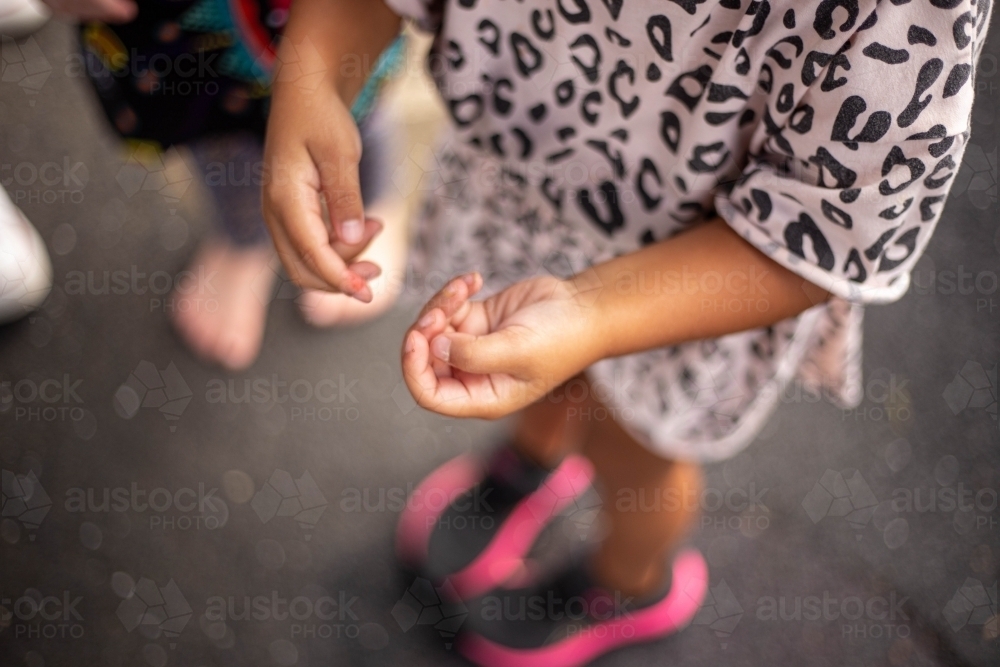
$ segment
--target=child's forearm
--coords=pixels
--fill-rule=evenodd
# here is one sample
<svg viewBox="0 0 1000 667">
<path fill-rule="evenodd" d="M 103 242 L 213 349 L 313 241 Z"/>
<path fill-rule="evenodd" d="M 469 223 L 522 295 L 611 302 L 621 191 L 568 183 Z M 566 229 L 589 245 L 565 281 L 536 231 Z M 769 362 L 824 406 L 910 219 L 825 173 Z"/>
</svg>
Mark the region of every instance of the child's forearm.
<svg viewBox="0 0 1000 667">
<path fill-rule="evenodd" d="M 612 357 L 699 339 L 705 339 L 772 324 L 795 315 L 828 298 L 828 293 L 773 261 L 742 239 L 720 218 L 670 239 L 596 266 L 572 279 L 573 286 L 580 291 L 579 298 L 591 308 L 593 327 L 601 357 Z"/>
<path fill-rule="evenodd" d="M 401 19 L 384 2 L 371 0 L 295 0 L 283 38 L 283 45 L 279 57 L 281 64 L 295 69 L 295 76 L 283 76 L 279 69 L 275 84 L 276 91 L 286 85 L 296 88 L 300 95 L 307 95 L 321 86 L 305 84 L 299 72 L 308 77 L 318 73 L 333 85 L 342 100 L 349 105 L 361 89 L 381 54 L 399 33 Z"/>
</svg>

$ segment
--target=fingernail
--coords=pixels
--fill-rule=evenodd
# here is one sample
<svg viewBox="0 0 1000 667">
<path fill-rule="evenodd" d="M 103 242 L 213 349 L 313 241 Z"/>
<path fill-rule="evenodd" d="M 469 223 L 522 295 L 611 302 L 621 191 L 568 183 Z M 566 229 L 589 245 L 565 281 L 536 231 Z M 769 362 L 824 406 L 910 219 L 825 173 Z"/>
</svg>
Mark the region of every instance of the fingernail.
<svg viewBox="0 0 1000 667">
<path fill-rule="evenodd" d="M 463 280 L 470 288 L 474 286 L 475 281 L 475 277 L 476 277 L 474 273 L 470 273 L 463 276 Z"/>
<path fill-rule="evenodd" d="M 364 228 L 362 221 L 357 219 L 351 219 L 343 222 L 341 227 L 342 231 L 342 240 L 348 244 L 357 244 L 362 240 Z"/>
<path fill-rule="evenodd" d="M 419 328 L 425 328 L 429 326 L 433 323 L 435 318 L 432 310 L 420 318 L 417 324 Z"/>
<path fill-rule="evenodd" d="M 447 338 L 439 335 L 432 344 L 433 355 L 442 361 L 447 362 L 449 361 L 451 341 Z"/>
<path fill-rule="evenodd" d="M 405 346 L 404 350 L 406 354 L 412 353 L 415 348 L 415 343 L 414 338 L 415 334 L 411 332 L 406 336 Z"/>
<path fill-rule="evenodd" d="M 370 289 L 366 285 L 363 288 L 352 295 L 351 296 L 361 302 L 367 304 L 373 300 L 373 296 Z"/>
</svg>

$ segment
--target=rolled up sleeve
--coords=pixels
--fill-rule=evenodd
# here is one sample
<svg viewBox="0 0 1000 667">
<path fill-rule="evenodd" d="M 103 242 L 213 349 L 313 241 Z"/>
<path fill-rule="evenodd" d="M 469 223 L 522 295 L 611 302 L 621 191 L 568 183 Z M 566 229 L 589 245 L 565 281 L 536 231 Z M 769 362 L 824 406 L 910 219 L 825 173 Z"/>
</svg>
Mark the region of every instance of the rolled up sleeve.
<svg viewBox="0 0 1000 667">
<path fill-rule="evenodd" d="M 790 112 L 781 115 L 776 109 L 789 106 L 777 93 L 768 100 L 755 135 L 751 159 L 731 191 L 716 198 L 717 211 L 736 232 L 777 262 L 837 296 L 858 303 L 886 303 L 900 298 L 909 288 L 909 273 L 927 246 L 939 220 L 968 142 L 975 64 L 982 31 L 965 40 L 953 36 L 955 23 L 962 23 L 963 7 L 948 11 L 929 6 L 883 4 L 875 27 L 853 34 L 836 75 L 847 79 L 843 85 L 830 87 L 831 76 L 810 73 L 811 83 Z M 920 25 L 940 36 L 936 46 L 906 44 L 907 26 Z M 805 65 L 795 77 L 807 80 Z"/>
</svg>

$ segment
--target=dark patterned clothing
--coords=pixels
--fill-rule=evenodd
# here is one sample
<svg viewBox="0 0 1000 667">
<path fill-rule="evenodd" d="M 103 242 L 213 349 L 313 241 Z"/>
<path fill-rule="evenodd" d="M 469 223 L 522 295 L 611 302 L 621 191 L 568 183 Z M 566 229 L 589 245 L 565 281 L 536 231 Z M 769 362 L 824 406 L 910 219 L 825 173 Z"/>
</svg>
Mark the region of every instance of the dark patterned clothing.
<svg viewBox="0 0 1000 667">
<path fill-rule="evenodd" d="M 390 6 L 437 34 L 430 64 L 453 122 L 439 155 L 422 227 L 416 270 L 435 277 L 481 269 L 490 292 L 538 274 L 567 275 L 665 238 L 719 215 L 740 235 L 774 260 L 834 294 L 835 300 L 770 327 L 599 362 L 588 371 L 625 427 L 656 451 L 674 457 L 708 460 L 730 456 L 750 441 L 778 402 L 782 387 L 797 376 L 847 406 L 860 400 L 861 305 L 898 300 L 908 289 L 910 271 L 930 239 L 967 143 L 975 67 L 989 19 L 991 0 L 536 0 L 386 0 Z M 707 311 L 766 307 L 752 276 L 695 276 L 720 298 L 704 300 Z M 665 266 L 661 275 L 637 276 L 609 289 L 684 291 L 685 267 Z"/>
<path fill-rule="evenodd" d="M 81 26 L 80 35 L 89 75 L 109 120 L 124 138 L 153 142 L 162 150 L 176 143 L 188 143 L 215 201 L 220 229 L 235 243 L 243 245 L 267 242 L 268 238 L 261 212 L 260 176 L 262 149 L 273 76 L 278 66 L 277 41 L 286 21 L 291 0 L 140 0 L 138 17 L 126 25 L 110 25 L 94 22 Z M 360 167 L 363 200 L 372 202 L 383 192 L 385 183 L 385 143 L 387 128 L 373 129 L 374 119 L 368 120 L 378 89 L 402 56 L 402 41 L 397 41 L 386 51 L 352 109 L 361 131 L 364 152 Z M 237 175 L 215 184 L 210 173 L 218 166 Z"/>
</svg>

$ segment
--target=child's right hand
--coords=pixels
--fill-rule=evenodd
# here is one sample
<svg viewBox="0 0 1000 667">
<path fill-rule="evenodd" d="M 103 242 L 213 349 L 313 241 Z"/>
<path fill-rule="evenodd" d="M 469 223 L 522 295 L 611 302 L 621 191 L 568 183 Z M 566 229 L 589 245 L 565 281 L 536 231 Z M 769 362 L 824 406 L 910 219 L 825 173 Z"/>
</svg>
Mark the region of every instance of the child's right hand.
<svg viewBox="0 0 1000 667">
<path fill-rule="evenodd" d="M 381 229 L 381 224 L 365 217 L 359 184 L 360 136 L 348 105 L 361 89 L 369 72 L 344 65 L 358 60 L 372 64 L 399 33 L 401 19 L 385 3 L 368 0 L 295 0 L 278 54 L 265 150 L 266 181 L 263 190 L 263 212 L 278 253 L 291 279 L 302 287 L 347 294 L 367 303 L 373 299 L 366 281 L 378 276 L 381 268 L 370 262 L 353 262 Z M 332 230 L 323 219 L 324 201 L 332 224 Z"/>
<path fill-rule="evenodd" d="M 301 80 L 288 80 L 287 71 L 279 69 L 270 117 L 264 155 L 267 175 L 263 190 L 263 212 L 279 256 L 291 279 L 301 287 L 343 293 L 368 303 L 373 297 L 366 281 L 378 276 L 381 269 L 371 261 L 352 262 L 382 229 L 381 223 L 365 217 L 361 198 L 358 167 L 361 153 L 361 139 L 356 125 L 348 109 L 327 76 L 315 85 L 303 86 Z M 324 202 L 332 224 L 331 231 L 323 217 Z"/>
</svg>

